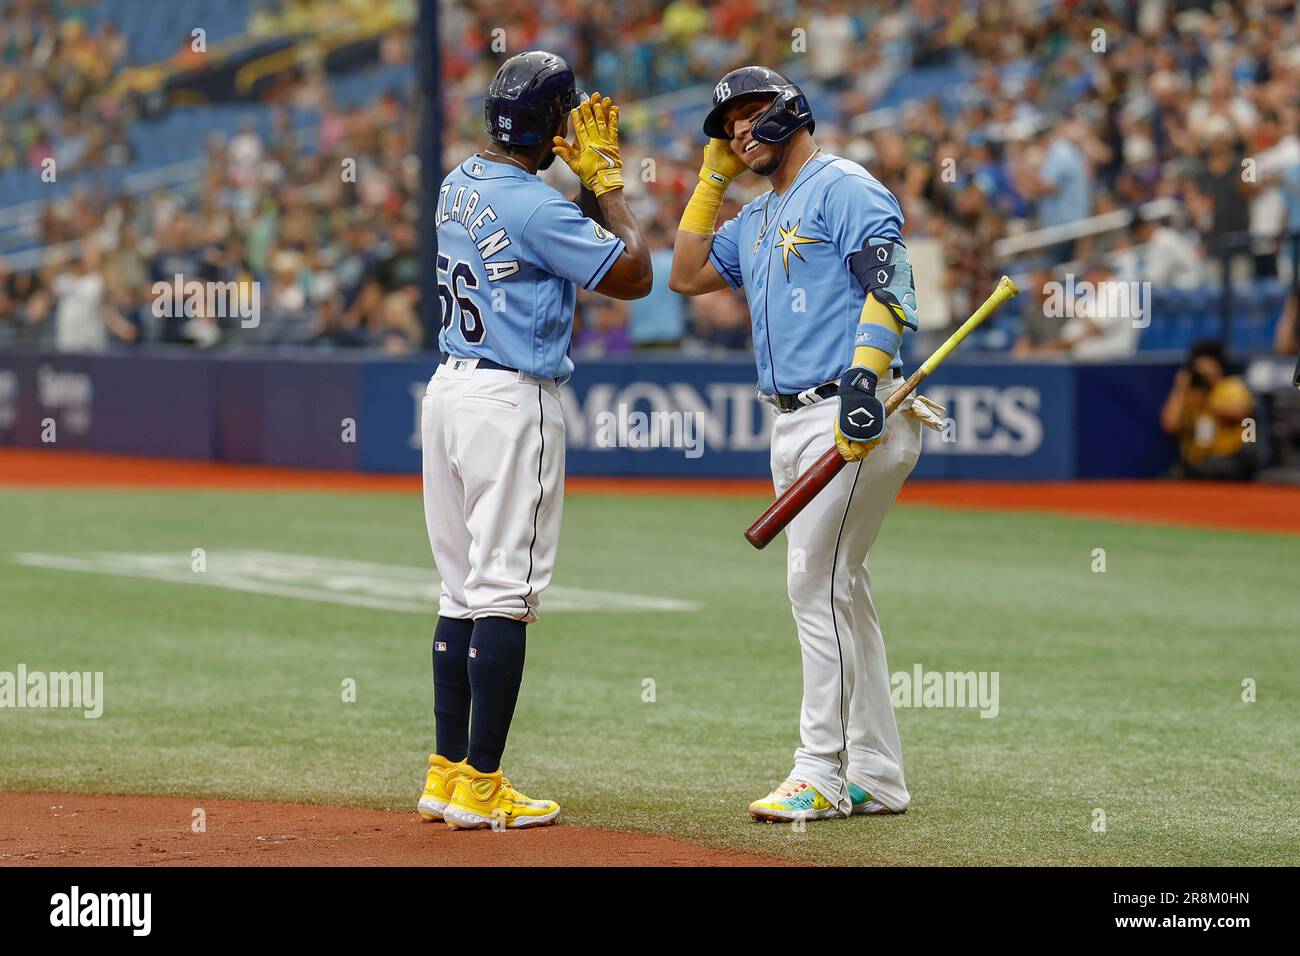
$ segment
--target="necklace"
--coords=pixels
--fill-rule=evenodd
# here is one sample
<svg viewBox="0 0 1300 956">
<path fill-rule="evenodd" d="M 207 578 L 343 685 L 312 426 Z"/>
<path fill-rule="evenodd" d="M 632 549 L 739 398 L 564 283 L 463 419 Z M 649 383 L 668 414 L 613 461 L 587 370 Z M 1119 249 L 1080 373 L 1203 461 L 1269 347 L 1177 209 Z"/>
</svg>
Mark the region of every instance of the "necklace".
<svg viewBox="0 0 1300 956">
<path fill-rule="evenodd" d="M 482 150 L 482 154 L 494 156 L 514 164 L 525 171 L 526 173 L 530 172 L 527 167 L 512 157 L 486 149 Z"/>
<path fill-rule="evenodd" d="M 769 228 L 768 211 L 773 193 L 775 192 L 770 190 L 763 208 L 763 219 L 755 246 L 756 251 Z M 816 158 L 822 151 L 818 147 L 804 162 L 799 168 L 791 182 L 791 190 L 804 169 L 812 159 Z M 783 208 L 787 195 L 778 208 L 778 217 L 781 208 Z"/>
</svg>

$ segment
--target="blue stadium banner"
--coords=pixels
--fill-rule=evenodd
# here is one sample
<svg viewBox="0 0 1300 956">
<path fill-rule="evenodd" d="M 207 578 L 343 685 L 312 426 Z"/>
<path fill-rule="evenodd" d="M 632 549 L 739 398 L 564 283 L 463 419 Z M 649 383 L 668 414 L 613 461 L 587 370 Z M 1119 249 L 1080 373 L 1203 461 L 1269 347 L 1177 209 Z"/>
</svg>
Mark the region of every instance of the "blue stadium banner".
<svg viewBox="0 0 1300 956">
<path fill-rule="evenodd" d="M 922 456 L 915 472 L 915 477 L 1002 480 L 1048 480 L 1072 478 L 1076 464 L 1074 427 L 1076 367 L 1068 365 L 1028 365 L 1023 363 L 953 364 L 943 365 L 919 391 L 945 407 L 948 421 L 943 431 L 925 430 Z"/>
<path fill-rule="evenodd" d="M 290 466 L 392 472 L 420 471 L 420 403 L 437 362 L 433 356 L 396 360 L 373 356 L 322 354 L 249 358 L 174 352 L 112 353 L 98 356 L 0 351 L 0 443 L 40 447 L 54 424 L 59 447 L 175 457 L 269 463 Z M 1152 477 L 1169 469 L 1173 449 L 1158 427 L 1158 413 L 1176 366 L 1165 361 L 1082 366 L 1063 363 L 957 362 L 943 366 L 921 391 L 947 408 L 943 432 L 925 431 L 925 449 L 914 477 L 1027 481 L 1090 478 Z M 635 359 L 583 363 L 561 393 L 567 432 L 567 462 L 569 474 L 610 476 L 769 477 L 768 446 L 773 410 L 757 399 L 752 363 L 746 359 Z"/>
<path fill-rule="evenodd" d="M 217 402 L 213 387 L 212 362 L 202 359 L 143 356 L 120 360 L 111 357 L 47 352 L 0 353 L 0 440 L 26 446 L 196 459 L 211 458 Z"/>
</svg>

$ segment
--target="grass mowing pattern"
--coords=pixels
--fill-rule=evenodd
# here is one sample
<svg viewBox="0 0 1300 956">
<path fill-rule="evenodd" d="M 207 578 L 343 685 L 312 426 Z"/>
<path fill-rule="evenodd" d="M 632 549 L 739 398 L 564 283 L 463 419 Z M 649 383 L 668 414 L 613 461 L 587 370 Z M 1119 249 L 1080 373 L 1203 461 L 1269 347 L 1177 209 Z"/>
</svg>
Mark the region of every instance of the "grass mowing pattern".
<svg viewBox="0 0 1300 956">
<path fill-rule="evenodd" d="M 1000 713 L 986 720 L 973 709 L 899 709 L 912 809 L 905 816 L 810 823 L 805 830 L 749 823 L 744 806 L 786 775 L 797 740 L 799 654 L 784 590 L 784 548 L 755 553 L 740 537 L 757 508 L 753 500 L 571 497 L 567 504 L 556 584 L 697 600 L 699 612 L 546 614 L 532 629 L 523 695 L 506 757 L 507 771 L 525 792 L 560 799 L 570 824 L 663 832 L 699 842 L 827 863 L 926 864 L 1300 864 L 1300 827 L 1292 798 L 1300 789 L 1300 661 L 1295 539 L 1034 515 L 896 507 L 877 544 L 871 567 L 892 670 L 999 671 Z M 257 549 L 420 566 L 430 563 L 418 497 L 396 495 L 26 491 L 4 493 L 0 519 L 0 670 L 104 670 L 106 711 L 98 721 L 67 710 L 0 711 L 0 789 L 140 793 L 299 801 L 413 810 L 432 736 L 429 651 L 432 617 L 17 565 L 13 553 Z M 357 703 L 342 703 L 341 681 L 357 680 Z M 1257 702 L 1242 702 L 1244 678 L 1257 680 Z M 1105 549 L 1106 573 L 1092 571 L 1096 548 Z M 1106 832 L 1093 832 L 1095 808 L 1105 811 Z M 654 702 L 642 701 L 646 680 L 654 680 Z"/>
</svg>

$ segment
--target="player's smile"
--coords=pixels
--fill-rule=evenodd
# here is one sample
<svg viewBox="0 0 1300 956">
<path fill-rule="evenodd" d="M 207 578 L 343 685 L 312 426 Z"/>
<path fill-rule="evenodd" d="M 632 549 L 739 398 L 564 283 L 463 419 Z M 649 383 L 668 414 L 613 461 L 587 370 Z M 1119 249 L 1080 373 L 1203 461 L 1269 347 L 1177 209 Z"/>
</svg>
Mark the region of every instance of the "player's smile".
<svg viewBox="0 0 1300 956">
<path fill-rule="evenodd" d="M 761 175 L 769 175 L 779 164 L 782 150 L 778 147 L 763 143 L 754 138 L 751 133 L 753 122 L 769 105 L 768 101 L 761 100 L 756 102 L 746 103 L 736 109 L 735 114 L 728 121 L 727 126 L 731 135 L 730 144 L 732 149 L 751 170 Z"/>
<path fill-rule="evenodd" d="M 776 148 L 747 136 L 740 151 L 741 158 L 751 169 L 763 175 L 763 170 L 770 165 L 775 156 Z"/>
</svg>

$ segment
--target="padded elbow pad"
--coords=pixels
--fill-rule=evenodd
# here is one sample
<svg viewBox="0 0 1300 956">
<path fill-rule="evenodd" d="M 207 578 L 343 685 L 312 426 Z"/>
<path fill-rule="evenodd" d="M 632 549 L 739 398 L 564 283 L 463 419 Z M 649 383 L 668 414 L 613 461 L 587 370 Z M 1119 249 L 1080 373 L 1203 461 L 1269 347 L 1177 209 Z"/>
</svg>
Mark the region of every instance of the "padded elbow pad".
<svg viewBox="0 0 1300 956">
<path fill-rule="evenodd" d="M 900 322 L 910 329 L 917 330 L 916 297 L 910 261 L 906 247 L 902 243 L 882 238 L 870 238 L 861 250 L 848 258 L 850 269 L 865 291 L 890 308 Z"/>
</svg>

